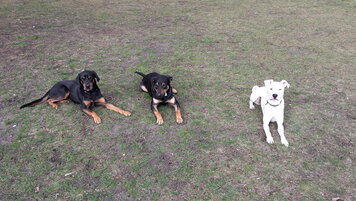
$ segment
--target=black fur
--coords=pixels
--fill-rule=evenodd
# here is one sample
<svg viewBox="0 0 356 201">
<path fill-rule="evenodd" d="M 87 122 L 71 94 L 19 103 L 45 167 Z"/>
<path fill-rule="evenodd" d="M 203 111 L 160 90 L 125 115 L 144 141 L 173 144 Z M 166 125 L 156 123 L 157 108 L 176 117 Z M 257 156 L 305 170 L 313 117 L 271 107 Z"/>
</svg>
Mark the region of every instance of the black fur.
<svg viewBox="0 0 356 201">
<path fill-rule="evenodd" d="M 171 76 L 161 75 L 155 72 L 151 73 L 150 73 L 146 75 L 140 72 L 135 72 L 143 77 L 142 82 L 141 80 L 141 85 L 145 86 L 148 91 L 148 92 L 151 97 L 161 101 L 165 102 L 173 97 L 172 86 L 171 88 L 170 82 L 173 78 Z M 168 87 L 168 90 L 165 90 L 165 93 L 162 93 L 163 90 Z"/>
<path fill-rule="evenodd" d="M 48 91 L 42 98 L 38 99 L 26 104 L 23 105 L 19 108 L 21 109 L 25 107 L 28 107 L 37 105 L 43 103 L 47 100 L 47 96 L 49 93 Z"/>
<path fill-rule="evenodd" d="M 83 101 L 94 101 L 99 99 L 103 97 L 98 86 L 97 86 L 96 82 L 100 80 L 96 72 L 87 70 L 78 74 L 76 80 L 65 80 L 58 82 L 41 98 L 21 106 L 20 109 L 27 107 L 34 106 L 41 103 L 45 102 L 48 100 L 52 99 L 54 100 L 63 98 L 67 94 L 69 93 L 69 96 L 67 98 L 77 104 L 81 104 L 81 106 L 85 108 Z"/>
<path fill-rule="evenodd" d="M 174 79 L 170 76 L 164 75 L 154 72 L 150 73 L 146 75 L 140 72 L 134 72 L 142 76 L 143 78 L 140 84 L 141 89 L 144 90 L 143 88 L 147 89 L 147 91 L 152 98 L 151 104 L 151 108 L 154 113 L 159 113 L 157 108 L 159 104 L 164 104 L 168 103 L 172 105 L 175 109 L 177 114 L 179 113 L 179 115 L 180 119 L 181 119 L 180 112 L 180 105 L 177 100 L 174 96 L 173 89 L 170 82 Z M 181 124 L 183 120 L 178 120 L 176 121 Z M 178 113 L 177 112 L 178 109 Z"/>
</svg>

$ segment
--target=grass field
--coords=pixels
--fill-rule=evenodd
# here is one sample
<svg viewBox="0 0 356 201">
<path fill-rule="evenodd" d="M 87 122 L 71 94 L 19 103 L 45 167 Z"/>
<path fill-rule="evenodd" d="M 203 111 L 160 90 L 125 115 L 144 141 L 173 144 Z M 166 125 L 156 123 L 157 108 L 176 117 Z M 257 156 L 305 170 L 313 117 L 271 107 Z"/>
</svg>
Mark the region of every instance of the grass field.
<svg viewBox="0 0 356 201">
<path fill-rule="evenodd" d="M 259 1 L 237 0 L 50 0 L 0 0 L 0 184 L 0 200 L 251 200 L 355 200 L 356 190 L 355 162 L 356 116 L 356 3 L 352 0 L 267 0 Z M 42 96 L 56 81 L 73 78 L 84 69 L 95 70 L 101 78 L 99 86 L 106 99 L 132 113 L 130 118 L 102 108 L 94 109 L 102 119 L 102 124 L 96 124 L 81 112 L 78 105 L 62 103 L 57 111 L 45 104 L 19 110 L 19 106 Z M 282 145 L 275 124 L 270 125 L 275 144 L 270 145 L 265 142 L 260 108 L 249 111 L 248 100 L 253 85 L 262 85 L 265 79 L 286 80 L 292 85 L 285 92 L 285 133 L 290 145 L 287 149 Z M 174 109 L 164 106 L 160 107 L 165 123 L 159 127 L 150 108 L 150 97 L 139 90 L 140 77 L 134 71 L 149 72 L 155 71 L 173 76 L 173 85 L 178 91 L 177 98 L 181 103 L 184 121 L 182 125 L 175 123 Z"/>
</svg>

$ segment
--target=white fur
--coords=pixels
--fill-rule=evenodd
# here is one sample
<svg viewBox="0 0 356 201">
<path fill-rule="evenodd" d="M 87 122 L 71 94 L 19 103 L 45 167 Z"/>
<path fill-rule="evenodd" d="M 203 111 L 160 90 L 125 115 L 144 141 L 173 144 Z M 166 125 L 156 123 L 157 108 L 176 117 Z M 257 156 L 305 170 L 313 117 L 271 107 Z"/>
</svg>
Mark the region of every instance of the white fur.
<svg viewBox="0 0 356 201">
<path fill-rule="evenodd" d="M 279 134 L 281 138 L 281 143 L 287 147 L 289 144 L 284 134 L 284 128 L 283 124 L 284 120 L 284 99 L 283 99 L 285 87 L 289 88 L 289 85 L 287 81 L 283 80 L 280 82 L 276 82 L 272 80 L 264 80 L 265 86 L 263 87 L 254 86 L 251 93 L 250 98 L 249 105 L 250 109 L 254 109 L 254 103 L 260 105 L 262 109 L 263 115 L 263 126 L 266 136 L 266 141 L 270 144 L 274 143 L 269 127 L 269 122 L 277 122 L 278 130 L 277 128 Z M 273 94 L 277 95 L 274 99 Z"/>
</svg>

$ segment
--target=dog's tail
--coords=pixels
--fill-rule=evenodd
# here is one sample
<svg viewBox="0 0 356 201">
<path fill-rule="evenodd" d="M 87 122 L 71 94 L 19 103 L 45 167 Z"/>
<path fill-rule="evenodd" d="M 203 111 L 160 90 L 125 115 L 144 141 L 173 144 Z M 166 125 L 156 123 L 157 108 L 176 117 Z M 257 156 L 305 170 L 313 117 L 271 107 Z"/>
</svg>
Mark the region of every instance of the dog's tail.
<svg viewBox="0 0 356 201">
<path fill-rule="evenodd" d="M 256 91 L 259 87 L 256 85 L 254 87 L 253 85 L 252 92 Z"/>
<path fill-rule="evenodd" d="M 142 76 L 142 77 L 146 76 L 146 75 L 140 72 L 136 72 L 138 71 L 134 72 L 136 73 Z"/>
<path fill-rule="evenodd" d="M 26 104 L 23 105 L 19 108 L 21 109 L 25 107 L 30 107 L 43 103 L 47 100 L 48 100 L 48 98 L 49 90 L 42 98 L 38 99 Z"/>
</svg>

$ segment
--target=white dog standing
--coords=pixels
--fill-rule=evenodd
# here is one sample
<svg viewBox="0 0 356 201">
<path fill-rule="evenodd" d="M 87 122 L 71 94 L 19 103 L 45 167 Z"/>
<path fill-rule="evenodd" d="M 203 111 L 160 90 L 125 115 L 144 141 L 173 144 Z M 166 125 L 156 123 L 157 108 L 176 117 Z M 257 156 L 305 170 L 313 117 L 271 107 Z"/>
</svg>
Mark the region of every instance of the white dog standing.
<svg viewBox="0 0 356 201">
<path fill-rule="evenodd" d="M 279 134 L 281 138 L 281 143 L 288 147 L 289 144 L 284 134 L 284 128 L 283 124 L 284 120 L 284 99 L 283 99 L 285 87 L 289 88 L 290 86 L 286 80 L 283 80 L 279 82 L 275 82 L 272 80 L 264 80 L 265 86 L 263 87 L 254 86 L 252 89 L 252 93 L 250 96 L 249 106 L 251 110 L 255 108 L 253 103 L 260 105 L 262 109 L 263 115 L 263 126 L 266 136 L 266 141 L 270 144 L 274 143 L 270 130 L 269 125 L 270 122 L 277 122 L 278 130 L 277 128 Z"/>
</svg>

